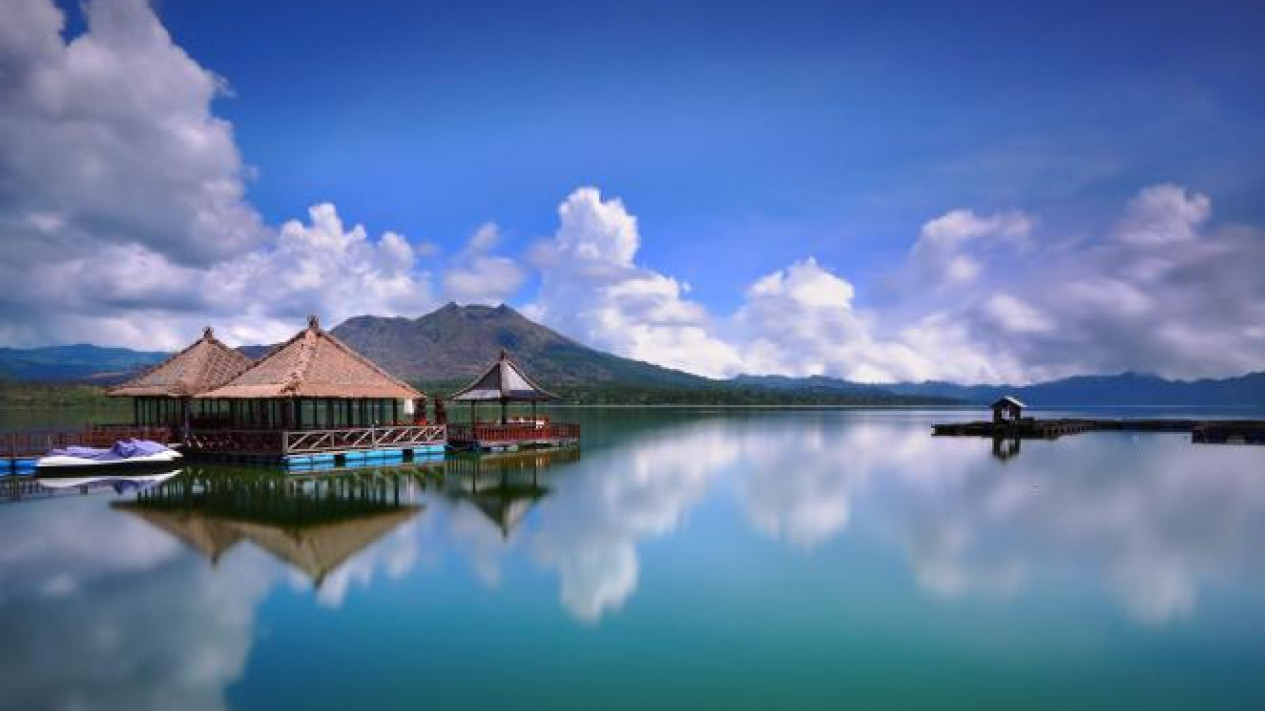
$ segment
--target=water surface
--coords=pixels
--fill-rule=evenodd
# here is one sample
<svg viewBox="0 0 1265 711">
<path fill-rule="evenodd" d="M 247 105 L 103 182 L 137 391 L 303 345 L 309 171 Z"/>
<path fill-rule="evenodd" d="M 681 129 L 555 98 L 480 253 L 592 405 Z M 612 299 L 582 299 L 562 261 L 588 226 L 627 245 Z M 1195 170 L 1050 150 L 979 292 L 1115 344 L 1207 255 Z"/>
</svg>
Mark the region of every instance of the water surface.
<svg viewBox="0 0 1265 711">
<path fill-rule="evenodd" d="M 1192 445 L 1185 435 L 1102 433 L 995 448 L 989 440 L 932 438 L 928 426 L 947 414 L 900 411 L 586 410 L 581 453 L 455 460 L 312 479 L 221 467 L 191 467 L 159 491 L 32 497 L 0 504 L 0 679 L 0 708 L 205 709 L 464 708 L 481 709 L 706 708 L 1261 708 L 1265 692 L 1265 447 Z"/>
</svg>

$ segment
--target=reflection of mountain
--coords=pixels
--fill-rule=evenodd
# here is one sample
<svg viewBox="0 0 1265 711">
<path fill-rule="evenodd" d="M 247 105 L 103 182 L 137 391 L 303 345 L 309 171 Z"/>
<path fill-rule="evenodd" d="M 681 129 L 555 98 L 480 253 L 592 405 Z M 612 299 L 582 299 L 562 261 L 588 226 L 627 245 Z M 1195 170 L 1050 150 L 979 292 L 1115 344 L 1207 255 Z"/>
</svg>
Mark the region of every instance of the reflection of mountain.
<svg viewBox="0 0 1265 711">
<path fill-rule="evenodd" d="M 417 514 L 421 507 L 401 502 L 401 484 L 414 475 L 411 470 L 371 476 L 328 476 L 299 478 L 262 472 L 204 474 L 194 470 L 138 496 L 136 502 L 114 502 L 115 509 L 127 511 L 178 538 L 213 561 L 244 539 L 301 570 L 319 586 L 333 570 Z"/>
<path fill-rule="evenodd" d="M 503 539 L 508 539 L 511 533 L 524 519 L 533 506 L 551 492 L 541 481 L 552 465 L 577 461 L 579 457 L 579 449 L 568 449 L 518 453 L 474 455 L 451 458 L 445 462 L 445 472 L 449 482 L 447 495 L 455 500 L 469 502 L 499 529 Z"/>
</svg>

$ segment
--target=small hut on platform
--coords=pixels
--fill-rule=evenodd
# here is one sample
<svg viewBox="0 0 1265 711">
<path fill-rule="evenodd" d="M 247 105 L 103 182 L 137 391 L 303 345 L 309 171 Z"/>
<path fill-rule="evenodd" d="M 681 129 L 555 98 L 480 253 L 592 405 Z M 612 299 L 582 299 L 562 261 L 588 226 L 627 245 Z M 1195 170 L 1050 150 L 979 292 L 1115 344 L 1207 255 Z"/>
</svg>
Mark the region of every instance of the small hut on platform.
<svg viewBox="0 0 1265 711">
<path fill-rule="evenodd" d="M 558 400 L 557 396 L 536 384 L 509 355 L 507 351 L 502 348 L 499 358 L 473 382 L 449 396 L 447 400 L 454 402 L 467 402 L 471 405 L 469 425 L 449 425 L 449 442 L 454 446 L 477 449 L 495 449 L 520 446 L 547 446 L 578 442 L 579 426 L 553 423 L 537 416 L 537 403 Z M 479 403 L 497 403 L 501 406 L 499 423 L 481 423 L 478 418 L 478 407 Z M 508 413 L 509 403 L 531 403 L 531 417 L 511 419 Z"/>
<path fill-rule="evenodd" d="M 499 358 L 471 384 L 452 394 L 447 399 L 454 402 L 468 402 L 471 406 L 471 422 L 477 422 L 477 404 L 484 402 L 495 402 L 500 404 L 500 424 L 507 424 L 507 405 L 512 402 L 527 402 L 532 404 L 534 417 L 536 404 L 545 401 L 558 400 L 557 396 L 545 390 L 531 380 L 509 356 L 506 350 L 502 348 Z"/>
<path fill-rule="evenodd" d="M 993 423 L 1001 423 L 1009 421 L 1017 421 L 1022 419 L 1022 410 L 1027 406 L 1022 402 L 1013 396 L 1007 395 L 1002 397 L 992 404 L 993 418 Z"/>
<path fill-rule="evenodd" d="M 316 317 L 311 316 L 308 327 L 258 361 L 251 367 L 217 388 L 198 394 L 197 399 L 213 404 L 214 411 L 225 414 L 227 426 L 238 429 L 281 429 L 292 430 L 374 426 L 413 421 L 425 397 L 414 388 L 392 376 L 321 328 Z"/>
<path fill-rule="evenodd" d="M 134 378 L 108 391 L 110 397 L 133 397 L 133 424 L 137 426 L 161 426 L 185 433 L 196 419 L 202 415 L 201 403 L 194 403 L 194 397 L 224 384 L 240 374 L 253 364 L 251 359 L 215 338 L 212 328 L 206 327 L 201 338 L 186 348 Z"/>
</svg>

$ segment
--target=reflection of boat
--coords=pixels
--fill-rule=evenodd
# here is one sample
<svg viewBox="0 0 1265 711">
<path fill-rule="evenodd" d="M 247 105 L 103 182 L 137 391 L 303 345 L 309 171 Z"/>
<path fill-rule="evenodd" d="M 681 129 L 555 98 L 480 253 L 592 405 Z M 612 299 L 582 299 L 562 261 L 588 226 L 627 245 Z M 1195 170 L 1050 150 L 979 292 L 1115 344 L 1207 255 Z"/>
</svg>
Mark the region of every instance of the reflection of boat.
<svg viewBox="0 0 1265 711">
<path fill-rule="evenodd" d="M 69 477 L 47 478 L 40 478 L 36 480 L 40 487 L 54 492 L 84 487 L 110 486 L 119 494 L 141 491 L 159 484 L 177 475 L 179 470 L 146 475 Z"/>
<path fill-rule="evenodd" d="M 214 561 L 244 539 L 304 572 L 318 587 L 331 572 L 416 514 L 422 507 L 401 502 L 400 486 L 410 476 L 405 473 L 382 476 L 317 476 L 300 478 L 254 470 L 240 474 L 233 472 L 206 473 L 193 468 L 185 475 L 143 492 L 136 501 L 116 502 L 112 507 L 128 512 L 165 531 Z"/>
<path fill-rule="evenodd" d="M 95 470 L 109 470 L 159 468 L 166 469 L 181 458 L 181 454 L 159 443 L 146 440 L 125 439 L 118 442 L 108 449 L 74 446 L 53 450 L 36 462 L 36 470 L 41 476 L 64 473 L 78 473 Z"/>
</svg>

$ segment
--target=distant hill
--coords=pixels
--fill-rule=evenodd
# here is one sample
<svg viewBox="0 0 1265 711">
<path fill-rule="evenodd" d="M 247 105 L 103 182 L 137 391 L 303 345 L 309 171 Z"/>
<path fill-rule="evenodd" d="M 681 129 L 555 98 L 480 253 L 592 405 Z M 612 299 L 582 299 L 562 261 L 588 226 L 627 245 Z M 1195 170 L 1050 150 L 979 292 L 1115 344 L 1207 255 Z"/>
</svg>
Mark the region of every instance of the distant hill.
<svg viewBox="0 0 1265 711">
<path fill-rule="evenodd" d="M 1077 376 L 1025 386 L 1007 385 L 961 385 L 944 382 L 905 383 L 864 385 L 827 377 L 787 378 L 780 376 L 740 376 L 736 380 L 771 387 L 803 387 L 809 385 L 816 389 L 854 392 L 870 388 L 902 395 L 944 397 L 974 404 L 987 404 L 1004 394 L 1014 395 L 1034 407 L 1048 408 L 1086 406 L 1187 406 L 1210 407 L 1265 407 L 1265 371 L 1236 377 L 1187 381 L 1168 380 L 1160 377 L 1126 372 L 1115 375 Z"/>
<path fill-rule="evenodd" d="M 130 374 L 161 361 L 170 354 L 162 352 L 136 351 L 124 348 L 100 347 L 88 344 L 24 349 L 0 348 L 0 378 L 21 381 L 46 382 L 98 382 L 104 384 L 116 382 Z"/>
</svg>

